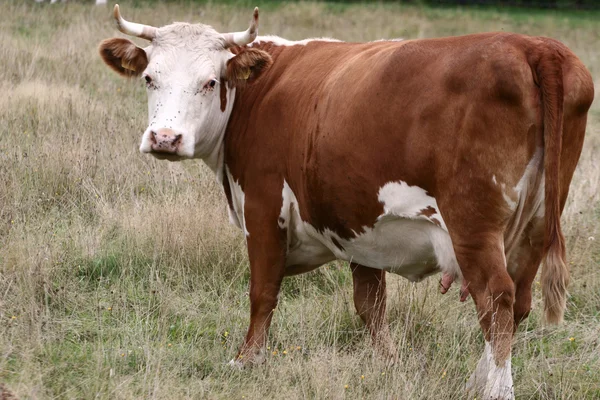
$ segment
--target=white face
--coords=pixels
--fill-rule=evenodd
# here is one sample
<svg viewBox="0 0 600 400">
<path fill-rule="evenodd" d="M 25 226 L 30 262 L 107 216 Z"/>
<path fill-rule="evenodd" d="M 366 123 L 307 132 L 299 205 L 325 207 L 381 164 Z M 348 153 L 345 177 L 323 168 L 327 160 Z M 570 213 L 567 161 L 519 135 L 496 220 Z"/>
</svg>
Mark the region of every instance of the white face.
<svg viewBox="0 0 600 400">
<path fill-rule="evenodd" d="M 232 108 L 235 90 L 226 87 L 226 106 L 222 111 L 221 86 L 227 84 L 220 78 L 227 61 L 233 54 L 226 50 L 210 50 L 194 48 L 180 44 L 160 47 L 150 46 L 145 49 L 149 62 L 147 67 L 141 76 L 147 86 L 149 124 L 142 137 L 140 148 L 141 153 L 149 153 L 161 159 L 178 160 L 189 158 L 210 158 L 218 150 Z M 156 152 L 156 133 L 166 132 L 178 138 L 177 145 L 172 152 Z"/>
</svg>

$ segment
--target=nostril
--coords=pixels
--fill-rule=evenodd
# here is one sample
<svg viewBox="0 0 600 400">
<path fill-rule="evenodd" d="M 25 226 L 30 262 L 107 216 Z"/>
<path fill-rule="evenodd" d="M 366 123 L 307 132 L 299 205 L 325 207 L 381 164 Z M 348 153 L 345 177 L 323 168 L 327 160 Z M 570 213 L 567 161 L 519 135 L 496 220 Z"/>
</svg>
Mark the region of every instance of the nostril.
<svg viewBox="0 0 600 400">
<path fill-rule="evenodd" d="M 167 128 L 163 128 L 161 129 L 150 129 L 148 134 L 147 139 L 150 145 L 152 152 L 165 153 L 169 153 L 176 154 L 183 140 L 183 134 L 179 133 Z"/>
</svg>

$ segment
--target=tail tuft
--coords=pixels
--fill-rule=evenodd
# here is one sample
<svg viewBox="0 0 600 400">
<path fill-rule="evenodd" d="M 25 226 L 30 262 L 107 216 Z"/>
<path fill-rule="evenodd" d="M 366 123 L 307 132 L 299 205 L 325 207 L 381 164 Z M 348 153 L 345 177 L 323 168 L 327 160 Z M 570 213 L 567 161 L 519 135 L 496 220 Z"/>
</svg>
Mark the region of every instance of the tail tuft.
<svg viewBox="0 0 600 400">
<path fill-rule="evenodd" d="M 555 239 L 559 242 L 549 248 L 544 261 L 541 276 L 541 282 L 546 322 L 553 324 L 558 324 L 562 322 L 566 307 L 567 289 L 569 282 L 569 271 L 565 262 L 565 249 L 563 237 L 560 235 Z"/>
</svg>

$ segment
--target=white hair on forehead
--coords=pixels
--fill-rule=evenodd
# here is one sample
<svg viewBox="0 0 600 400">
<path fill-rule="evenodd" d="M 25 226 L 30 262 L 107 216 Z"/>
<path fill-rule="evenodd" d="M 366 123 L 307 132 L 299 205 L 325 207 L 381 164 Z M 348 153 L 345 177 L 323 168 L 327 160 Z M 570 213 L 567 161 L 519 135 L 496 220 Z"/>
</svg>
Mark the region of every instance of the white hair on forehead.
<svg viewBox="0 0 600 400">
<path fill-rule="evenodd" d="M 202 24 L 192 24 L 178 22 L 158 28 L 157 35 L 152 42 L 153 47 L 185 47 L 193 49 L 200 49 L 223 50 L 225 44 L 223 36 L 210 26 Z"/>
</svg>

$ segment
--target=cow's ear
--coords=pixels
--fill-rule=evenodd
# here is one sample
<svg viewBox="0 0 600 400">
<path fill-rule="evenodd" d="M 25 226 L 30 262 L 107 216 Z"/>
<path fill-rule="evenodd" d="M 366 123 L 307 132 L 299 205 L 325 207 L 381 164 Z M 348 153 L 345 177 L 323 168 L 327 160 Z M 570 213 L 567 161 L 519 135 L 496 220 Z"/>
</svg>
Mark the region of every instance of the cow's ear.
<svg viewBox="0 0 600 400">
<path fill-rule="evenodd" d="M 262 73 L 266 71 L 272 63 L 272 59 L 269 54 L 261 50 L 245 47 L 240 49 L 239 53 L 227 61 L 226 80 L 229 82 L 230 86 L 240 87 L 248 83 L 252 83 L 258 79 Z"/>
<path fill-rule="evenodd" d="M 99 48 L 99 53 L 103 60 L 108 66 L 121 75 L 126 77 L 139 76 L 146 68 L 148 64 L 148 59 L 145 51 L 126 38 L 114 38 L 101 41 Z"/>
</svg>

